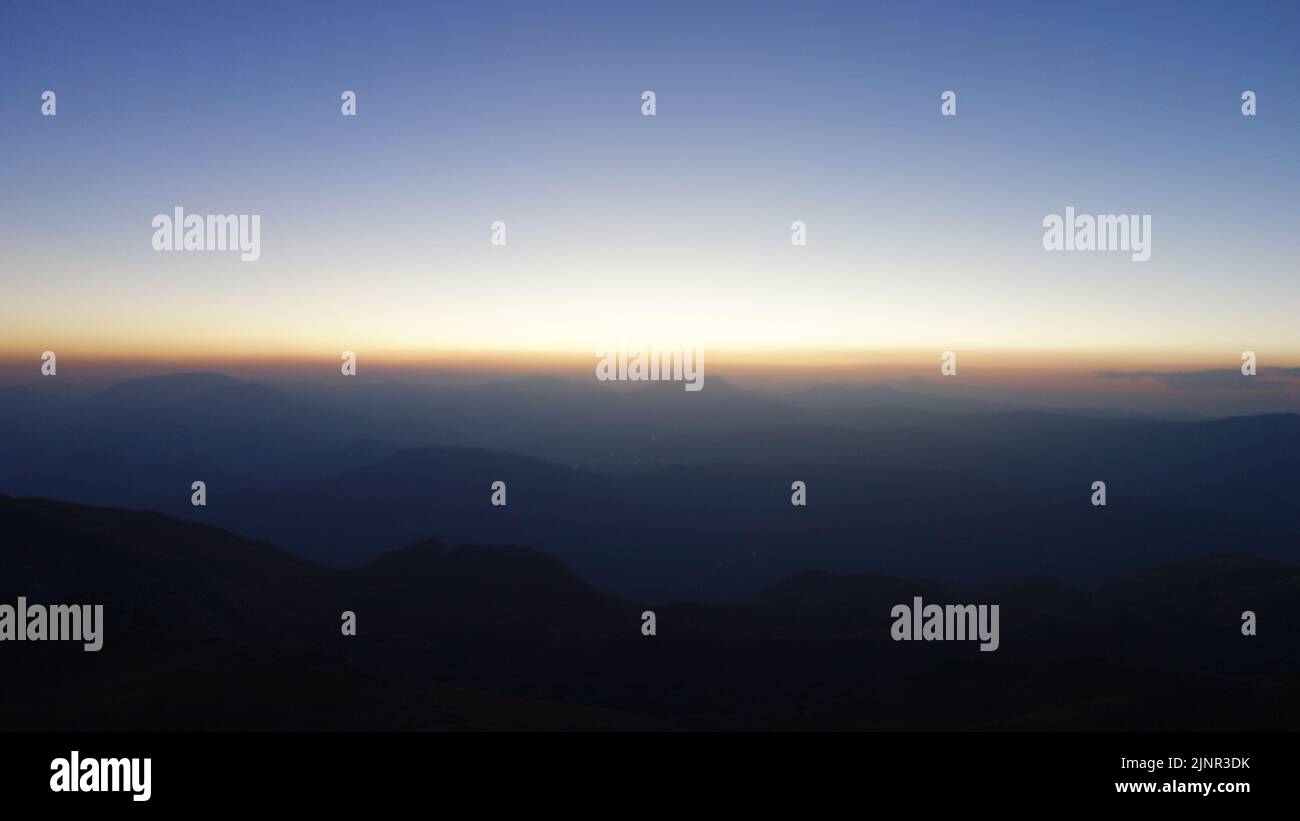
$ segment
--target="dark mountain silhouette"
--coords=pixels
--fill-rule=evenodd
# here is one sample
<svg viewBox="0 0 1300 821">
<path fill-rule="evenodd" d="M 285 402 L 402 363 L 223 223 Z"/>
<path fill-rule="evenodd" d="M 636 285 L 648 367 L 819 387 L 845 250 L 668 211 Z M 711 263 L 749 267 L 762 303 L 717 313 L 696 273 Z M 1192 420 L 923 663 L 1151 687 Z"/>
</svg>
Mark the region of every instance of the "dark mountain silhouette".
<svg viewBox="0 0 1300 821">
<path fill-rule="evenodd" d="M 1300 525 L 1300 417 L 1290 414 L 1198 421 L 1046 413 L 907 393 L 894 387 L 830 386 L 778 395 L 743 390 L 713 375 L 698 394 L 671 382 L 632 387 L 537 378 L 460 388 L 354 382 L 270 387 L 213 374 L 185 374 L 128 381 L 86 398 L 20 387 L 0 392 L 0 492 L 163 512 L 221 526 L 334 566 L 350 566 L 434 534 L 450 543 L 526 543 L 563 559 L 580 577 L 624 595 L 715 600 L 748 596 L 802 569 L 888 573 L 968 584 L 1034 576 L 1090 585 L 1164 561 L 1219 552 L 1292 559 Z M 489 487 L 497 479 L 508 483 L 508 506 L 491 507 Z M 1090 506 L 1092 481 L 1108 483 L 1108 507 Z M 195 479 L 208 483 L 208 507 L 188 504 Z M 809 506 L 792 508 L 790 484 L 807 482 Z"/>
<path fill-rule="evenodd" d="M 318 475 L 375 460 L 392 451 L 396 444 L 378 444 L 368 420 L 332 408 L 311 406 L 274 388 L 216 374 L 196 373 L 128 380 L 83 399 L 25 390 L 15 390 L 0 399 L 6 422 L 0 430 L 0 485 L 19 492 L 123 505 L 153 506 L 167 497 L 158 492 L 187 476 L 184 487 L 207 472 L 229 486 L 250 483 L 269 473 L 283 480 Z"/>
<path fill-rule="evenodd" d="M 434 533 L 451 542 L 529 543 L 563 559 L 585 578 L 623 594 L 704 599 L 748 595 L 802 569 L 817 568 L 841 572 L 877 571 L 970 583 L 1036 574 L 1089 583 L 1161 561 L 1224 551 L 1283 557 L 1293 553 L 1294 529 L 1244 515 L 1121 500 L 1103 509 L 1090 505 L 1087 484 L 1071 498 L 1044 494 L 975 474 L 830 464 L 708 464 L 670 468 L 634 475 L 607 476 L 504 453 L 458 448 L 404 450 L 379 463 L 319 481 L 294 483 L 265 491 L 235 493 L 199 511 L 178 500 L 174 513 L 213 522 L 340 567 Z M 807 482 L 810 502 L 805 508 L 790 505 L 790 482 L 794 478 Z M 507 506 L 492 506 L 490 487 L 496 479 L 508 483 Z"/>
<path fill-rule="evenodd" d="M 8 662 L 0 684 L 0 726 L 4 729 L 592 729 L 661 727 L 662 722 L 591 708 L 542 703 L 458 688 L 407 674 L 396 665 L 360 665 L 342 650 L 338 615 L 347 608 L 360 611 L 363 631 L 384 634 L 383 602 L 391 602 L 393 581 L 409 577 L 410 563 L 422 564 L 420 545 L 358 570 L 354 578 L 312 565 L 263 543 L 252 542 L 210 527 L 179 522 L 160 515 L 0 497 L 0 603 L 12 604 L 20 594 L 33 603 L 100 603 L 105 609 L 104 650 L 86 654 L 77 643 L 4 643 Z M 518 569 L 527 575 L 554 561 L 530 553 Z M 481 573 L 498 577 L 493 553 L 481 556 Z M 456 588 L 455 573 L 441 576 Z"/>
<path fill-rule="evenodd" d="M 727 463 L 778 465 L 799 463 L 872 466 L 885 469 L 944 470 L 965 473 L 1054 494 L 1074 496 L 1099 478 L 1141 503 L 1192 504 L 1209 509 L 1248 512 L 1273 518 L 1294 517 L 1293 506 L 1283 503 L 1300 491 L 1300 414 L 1280 414 L 1193 422 L 1138 419 L 1103 419 L 1036 412 L 1006 412 L 935 416 L 909 410 L 883 409 L 871 413 L 881 428 L 871 431 L 839 426 L 807 426 L 707 433 L 691 430 L 625 445 L 619 452 L 593 464 L 595 470 L 623 471 L 630 464 L 641 470 L 680 465 Z"/>
<path fill-rule="evenodd" d="M 580 580 L 556 559 L 519 546 L 448 547 L 427 539 L 348 571 L 329 570 L 219 530 L 154 514 L 0 497 L 0 600 L 105 604 L 104 650 L 85 654 L 76 643 L 6 643 L 0 686 L 0 729 L 491 729 L 495 728 L 1124 729 L 1300 729 L 1300 657 L 1293 638 L 1300 625 L 1300 566 L 1243 557 L 1206 557 L 1164 565 L 1090 592 L 1052 581 L 1022 580 L 983 589 L 868 574 L 799 573 L 742 602 L 722 605 L 637 601 L 608 596 Z M 932 602 L 1000 604 L 1001 649 L 981 654 L 972 642 L 891 642 L 889 609 L 917 594 Z M 1259 614 L 1259 636 L 1241 636 L 1240 613 L 1247 608 Z M 357 612 L 358 636 L 339 635 L 341 611 Z M 641 636 L 640 613 L 656 610 L 659 635 Z"/>
</svg>

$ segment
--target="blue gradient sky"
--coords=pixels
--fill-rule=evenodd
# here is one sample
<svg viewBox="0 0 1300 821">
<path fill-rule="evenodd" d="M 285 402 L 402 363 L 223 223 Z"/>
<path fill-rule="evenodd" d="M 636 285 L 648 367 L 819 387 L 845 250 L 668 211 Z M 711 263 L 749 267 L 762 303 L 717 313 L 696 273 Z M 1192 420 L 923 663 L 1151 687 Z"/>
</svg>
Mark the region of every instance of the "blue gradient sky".
<svg viewBox="0 0 1300 821">
<path fill-rule="evenodd" d="M 1300 365 L 1300 202 L 1300 3 L 1094 3 L 594 4 L 3 3 L 0 7 L 0 274 L 0 347 L 17 358 L 49 348 L 99 356 L 323 356 L 332 362 L 343 349 L 407 356 L 461 350 L 586 352 L 617 337 L 734 350 L 908 352 L 928 362 L 942 350 L 1005 351 L 1091 363 L 1234 367 L 1249 348 L 1266 364 Z M 1123 254 L 1054 254 L 1042 250 L 1042 218 L 1072 205 L 1082 212 L 1153 214 L 1153 259 L 1140 265 Z M 262 214 L 262 260 L 242 265 L 235 255 L 152 252 L 150 219 L 179 205 L 191 212 Z M 1239 95 L 1247 87 L 1259 93 L 1259 117 L 1241 117 Z M 497 218 L 509 224 L 509 247 L 491 247 L 488 226 Z M 359 93 L 359 117 L 339 116 L 342 90 Z M 58 117 L 38 115 L 42 90 L 58 91 Z M 957 91 L 959 117 L 939 116 L 939 94 Z M 639 116 L 641 90 L 657 91 L 658 117 Z M 808 222 L 809 246 L 791 247 L 789 224 Z"/>
</svg>

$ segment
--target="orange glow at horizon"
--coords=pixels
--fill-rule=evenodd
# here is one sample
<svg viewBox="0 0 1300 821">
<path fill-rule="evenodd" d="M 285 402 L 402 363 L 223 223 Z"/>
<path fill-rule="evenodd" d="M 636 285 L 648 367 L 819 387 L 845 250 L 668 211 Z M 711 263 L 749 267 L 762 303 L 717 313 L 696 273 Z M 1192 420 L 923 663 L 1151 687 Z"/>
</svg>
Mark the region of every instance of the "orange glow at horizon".
<svg viewBox="0 0 1300 821">
<path fill-rule="evenodd" d="M 38 370 L 42 350 L 56 350 L 61 369 L 120 374 L 152 374 L 201 370 L 243 375 L 331 375 L 337 369 L 342 351 L 252 348 L 218 353 L 212 350 L 173 348 L 167 351 L 124 349 L 107 353 L 98 346 L 73 345 L 44 348 L 32 345 L 24 356 L 8 345 L 0 356 L 0 371 L 7 374 Z M 938 379 L 942 349 L 808 349 L 736 350 L 704 348 L 705 371 L 737 380 L 809 383 L 901 379 Z M 1240 366 L 1240 352 L 1224 351 L 1218 359 L 1181 352 L 1099 352 L 958 348 L 958 382 L 977 381 L 984 385 L 1049 387 L 1067 385 L 1102 371 L 1174 371 L 1233 370 Z M 391 378 L 436 373 L 499 375 L 553 375 L 583 378 L 592 373 L 598 357 L 592 352 L 537 349 L 489 349 L 395 350 L 355 348 L 361 374 Z M 1261 358 L 1261 374 L 1272 368 L 1294 367 L 1299 357 L 1281 363 Z"/>
</svg>

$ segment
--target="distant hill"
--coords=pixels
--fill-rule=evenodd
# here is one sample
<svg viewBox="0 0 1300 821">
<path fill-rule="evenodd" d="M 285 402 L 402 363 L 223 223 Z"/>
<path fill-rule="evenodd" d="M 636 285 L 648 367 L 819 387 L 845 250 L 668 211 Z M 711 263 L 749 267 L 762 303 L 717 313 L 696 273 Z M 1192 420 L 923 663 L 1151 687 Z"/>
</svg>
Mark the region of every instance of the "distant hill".
<svg viewBox="0 0 1300 821">
<path fill-rule="evenodd" d="M 1239 556 L 1203 557 L 1160 566 L 1091 592 L 1046 580 L 1019 580 L 990 587 L 951 586 L 882 575 L 797 574 L 744 601 L 725 605 L 623 599 L 591 588 L 554 558 L 518 546 L 455 547 L 425 539 L 349 571 L 333 571 L 216 529 L 156 515 L 0 496 L 0 603 L 25 595 L 34 602 L 103 603 L 106 610 L 104 650 L 92 655 L 71 644 L 5 642 L 0 687 L 0 729 L 597 729 L 704 728 L 905 729 L 1300 729 L 1300 566 Z M 891 642 L 889 607 L 914 595 L 945 603 L 999 603 L 1001 610 L 1001 649 L 981 654 L 971 642 Z M 1259 636 L 1240 636 L 1240 611 L 1258 613 Z M 341 611 L 357 612 L 358 636 L 339 635 Z M 642 609 L 657 613 L 658 636 L 640 635 Z"/>
<path fill-rule="evenodd" d="M 914 394 L 888 386 L 830 385 L 783 395 L 759 394 L 710 376 L 707 390 L 690 394 L 675 382 L 631 387 L 535 378 L 459 388 L 352 382 L 268 386 L 215 374 L 178 374 L 131 380 L 84 398 L 26 388 L 0 389 L 0 493 L 164 512 L 273 542 L 315 561 L 345 568 L 435 534 L 449 543 L 525 543 L 561 558 L 582 578 L 620 595 L 718 600 L 744 598 L 798 571 L 875 572 L 968 584 L 1035 576 L 1091 586 L 1163 561 L 1216 553 L 1295 559 L 1300 526 L 1300 416 L 1287 414 L 1195 421 L 1042 412 Z M 490 484 L 500 479 L 508 485 L 508 506 L 490 506 Z M 808 507 L 788 504 L 794 480 L 808 483 Z M 1109 486 L 1106 509 L 1088 504 L 1095 479 Z M 208 507 L 189 505 L 194 480 L 208 483 Z"/>
<path fill-rule="evenodd" d="M 403 561 L 419 561 L 420 547 L 383 559 L 350 577 L 312 565 L 263 543 L 252 542 L 206 526 L 179 522 L 160 515 L 0 497 L 0 603 L 12 604 L 21 594 L 34 603 L 99 603 L 105 606 L 104 649 L 86 654 L 78 644 L 5 642 L 0 648 L 6 662 L 0 680 L 0 730 L 349 729 L 467 730 L 644 729 L 669 727 L 665 722 L 604 709 L 544 702 L 466 689 L 403 671 L 399 666 L 359 664 L 342 645 L 339 614 L 345 609 L 359 610 L 362 635 L 385 640 L 384 603 L 399 604 L 388 587 L 409 572 Z M 554 561 L 530 553 L 522 568 Z M 494 575 L 492 555 L 486 553 L 482 571 Z M 418 635 L 424 625 L 406 625 Z"/>
<path fill-rule="evenodd" d="M 589 581 L 627 595 L 715 599 L 749 595 L 801 569 L 888 573 L 970 583 L 1042 575 L 1089 584 L 1164 561 L 1213 553 L 1247 553 L 1282 558 L 1294 554 L 1296 528 L 1274 519 L 1132 500 L 1123 481 L 1111 484 L 1108 507 L 1092 507 L 1086 480 L 1071 498 L 995 481 L 983 474 L 877 465 L 869 457 L 846 464 L 760 461 L 685 465 L 630 475 L 605 475 L 505 453 L 461 448 L 428 448 L 403 451 L 373 465 L 320 480 L 226 495 L 197 510 L 180 499 L 171 511 L 279 543 L 303 555 L 342 567 L 434 533 L 451 542 L 528 543 L 558 556 Z M 790 484 L 795 478 L 808 484 L 808 506 L 790 505 Z M 496 479 L 507 482 L 507 506 L 492 507 L 490 487 Z"/>
</svg>

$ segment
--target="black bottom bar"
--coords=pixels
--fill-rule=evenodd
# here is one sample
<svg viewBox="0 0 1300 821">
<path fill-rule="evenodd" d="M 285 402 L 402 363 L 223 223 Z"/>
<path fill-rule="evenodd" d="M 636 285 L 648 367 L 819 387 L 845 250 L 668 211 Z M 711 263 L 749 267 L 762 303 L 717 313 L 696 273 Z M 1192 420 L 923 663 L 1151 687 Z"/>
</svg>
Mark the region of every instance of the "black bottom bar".
<svg viewBox="0 0 1300 821">
<path fill-rule="evenodd" d="M 577 734 L 297 734 L 8 734 L 1 736 L 0 785 L 6 806 L 32 805 L 52 809 L 152 811 L 158 807 L 217 811 L 279 806 L 336 813 L 345 808 L 424 806 L 432 812 L 515 802 L 533 811 L 586 805 L 618 811 L 660 803 L 670 809 L 704 801 L 762 805 L 779 797 L 831 807 L 845 799 L 860 807 L 895 798 L 919 809 L 953 805 L 998 808 L 1042 808 L 1045 799 L 1059 806 L 1172 807 L 1202 806 L 1230 810 L 1259 799 L 1285 801 L 1294 789 L 1295 737 L 1288 734 L 753 734 Z M 84 779 L 87 767 L 103 775 L 103 759 L 150 758 L 148 801 L 135 801 L 129 785 L 119 792 L 54 792 L 55 759 L 70 761 L 74 750 Z"/>
</svg>

